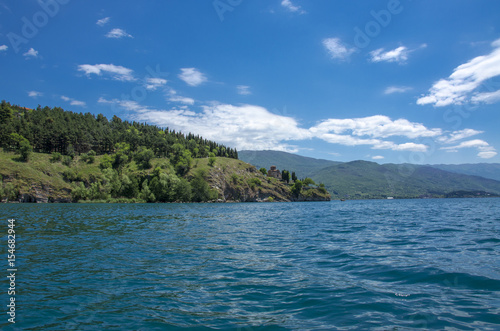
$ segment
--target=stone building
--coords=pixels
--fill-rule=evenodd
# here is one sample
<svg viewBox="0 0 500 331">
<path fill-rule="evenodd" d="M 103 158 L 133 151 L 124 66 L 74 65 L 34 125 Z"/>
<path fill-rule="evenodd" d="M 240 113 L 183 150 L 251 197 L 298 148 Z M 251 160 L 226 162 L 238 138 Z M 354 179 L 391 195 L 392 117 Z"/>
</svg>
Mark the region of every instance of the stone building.
<svg viewBox="0 0 500 331">
<path fill-rule="evenodd" d="M 268 171 L 268 176 L 276 178 L 280 180 L 282 179 L 282 176 L 280 170 L 277 169 L 276 166 L 272 165 Z"/>
</svg>

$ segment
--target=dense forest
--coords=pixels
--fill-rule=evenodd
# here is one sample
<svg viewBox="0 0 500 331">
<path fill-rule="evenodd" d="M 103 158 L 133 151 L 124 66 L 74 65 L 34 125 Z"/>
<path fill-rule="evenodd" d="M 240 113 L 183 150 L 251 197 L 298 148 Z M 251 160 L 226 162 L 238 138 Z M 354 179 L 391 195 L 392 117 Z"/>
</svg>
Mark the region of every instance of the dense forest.
<svg viewBox="0 0 500 331">
<path fill-rule="evenodd" d="M 218 198 L 205 181 L 206 173 L 201 171 L 187 176 L 196 158 L 208 158 L 211 165 L 215 162 L 216 157 L 239 158 L 236 150 L 192 134 L 187 134 L 142 123 L 123 121 L 115 115 L 110 121 L 101 114 L 96 116 L 90 113 L 76 113 L 58 108 L 40 107 L 33 109 L 21 107 L 2 101 L 0 105 L 0 143 L 5 151 L 18 153 L 20 162 L 28 162 L 33 152 L 51 154 L 50 163 L 60 163 L 67 168 L 63 172 L 65 180 L 71 184 L 73 201 L 89 200 L 134 199 L 151 202 L 188 201 L 206 201 Z M 89 174 L 83 173 L 79 164 L 95 164 L 97 172 Z M 3 185 L 0 181 L 0 196 L 7 185 Z"/>
<path fill-rule="evenodd" d="M 47 153 L 57 152 L 66 155 L 87 153 L 93 151 L 98 155 L 116 153 L 118 143 L 128 144 L 131 152 L 135 154 L 142 146 L 151 149 L 156 157 L 170 157 L 187 150 L 195 158 L 208 157 L 210 152 L 217 156 L 233 158 L 239 158 L 236 150 L 196 136 L 190 133 L 186 135 L 180 132 L 142 123 L 123 121 L 115 115 L 110 121 L 101 114 L 96 116 L 90 113 L 76 113 L 59 108 L 39 107 L 35 109 L 30 109 L 13 105 L 3 100 L 0 105 L 0 146 L 11 150 L 17 148 L 20 140 L 26 139 L 32 147 L 33 151 Z"/>
</svg>

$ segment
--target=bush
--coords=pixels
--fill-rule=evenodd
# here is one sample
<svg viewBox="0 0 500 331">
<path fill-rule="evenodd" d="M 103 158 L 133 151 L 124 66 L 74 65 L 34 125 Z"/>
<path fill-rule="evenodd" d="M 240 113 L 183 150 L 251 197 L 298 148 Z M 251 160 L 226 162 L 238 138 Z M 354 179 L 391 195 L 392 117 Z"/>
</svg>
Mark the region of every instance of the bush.
<svg viewBox="0 0 500 331">
<path fill-rule="evenodd" d="M 58 162 L 62 160 L 62 156 L 61 153 L 57 152 L 53 152 L 51 155 L 50 162 L 53 163 Z"/>
<path fill-rule="evenodd" d="M 256 188 L 256 186 L 261 186 L 262 184 L 262 182 L 257 178 L 251 178 L 247 180 L 247 182 L 249 186 L 252 190 L 255 190 Z"/>
<path fill-rule="evenodd" d="M 267 171 L 266 168 L 263 167 L 258 170 L 264 175 L 267 175 Z"/>
<path fill-rule="evenodd" d="M 67 155 L 62 157 L 62 164 L 67 166 L 70 167 L 72 163 L 73 160 L 71 156 L 70 156 Z"/>
</svg>

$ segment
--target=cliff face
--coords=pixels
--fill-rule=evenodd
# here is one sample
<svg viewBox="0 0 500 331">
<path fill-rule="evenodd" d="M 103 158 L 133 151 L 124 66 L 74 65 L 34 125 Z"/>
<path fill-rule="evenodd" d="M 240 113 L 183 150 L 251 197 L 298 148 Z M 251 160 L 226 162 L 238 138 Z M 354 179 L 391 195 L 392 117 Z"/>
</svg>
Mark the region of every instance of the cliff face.
<svg viewBox="0 0 500 331">
<path fill-rule="evenodd" d="M 205 167 L 204 160 L 200 160 L 198 166 L 207 172 L 207 180 L 212 188 L 217 190 L 220 200 L 227 202 L 245 202 L 286 201 L 330 201 L 330 196 L 328 193 L 324 194 L 317 189 L 313 188 L 306 188 L 297 196 L 292 195 L 290 186 L 275 178 L 268 177 L 260 172 L 253 166 L 241 161 L 221 158 L 211 167 Z"/>
</svg>

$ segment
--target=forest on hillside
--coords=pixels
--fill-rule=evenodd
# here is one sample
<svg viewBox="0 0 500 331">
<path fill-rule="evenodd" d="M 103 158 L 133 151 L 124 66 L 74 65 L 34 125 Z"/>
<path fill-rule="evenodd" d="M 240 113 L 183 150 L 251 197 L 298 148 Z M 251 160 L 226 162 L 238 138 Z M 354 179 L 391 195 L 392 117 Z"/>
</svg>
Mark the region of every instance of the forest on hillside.
<svg viewBox="0 0 500 331">
<path fill-rule="evenodd" d="M 190 176 L 186 176 L 193 165 L 193 160 L 199 158 L 209 158 L 209 162 L 212 166 L 217 156 L 238 159 L 238 154 L 236 150 L 190 133 L 186 134 L 172 130 L 142 123 L 124 121 L 116 116 L 109 120 L 101 114 L 96 116 L 90 113 L 76 113 L 56 107 L 52 108 L 39 106 L 35 109 L 24 108 L 2 101 L 0 105 L 0 145 L 5 151 L 19 154 L 18 162 L 29 162 L 33 152 L 50 154 L 50 163 L 59 163 L 65 167 L 62 172 L 64 179 L 72 185 L 72 201 L 90 200 L 135 199 L 150 202 L 191 201 L 203 201 L 212 200 L 216 197 L 206 181 L 206 173 L 200 172 Z M 15 196 L 19 188 L 12 187 L 11 183 L 0 183 L 0 196 L 5 195 Z M 96 169 L 92 173 L 88 173 L 92 166 Z M 154 162 L 157 166 L 152 170 Z M 86 169 L 82 164 L 89 165 Z"/>
</svg>

